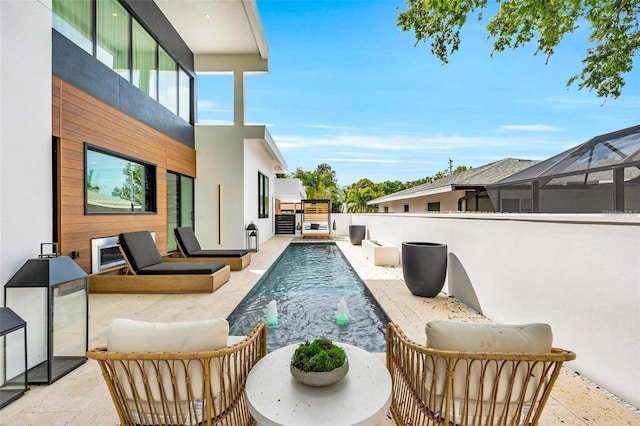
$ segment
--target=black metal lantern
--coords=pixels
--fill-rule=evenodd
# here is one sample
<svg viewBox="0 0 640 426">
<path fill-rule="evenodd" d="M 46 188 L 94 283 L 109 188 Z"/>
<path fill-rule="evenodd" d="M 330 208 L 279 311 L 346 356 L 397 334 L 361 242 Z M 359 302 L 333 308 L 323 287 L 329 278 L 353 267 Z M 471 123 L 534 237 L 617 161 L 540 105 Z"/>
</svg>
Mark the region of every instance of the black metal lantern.
<svg viewBox="0 0 640 426">
<path fill-rule="evenodd" d="M 0 307 L 0 346 L 2 346 L 1 353 L 2 375 L 0 378 L 0 408 L 4 407 L 22 395 L 27 391 L 27 354 L 26 331 L 26 322 L 19 316 L 9 308 L 4 307 Z"/>
<path fill-rule="evenodd" d="M 259 240 L 259 231 L 257 226 L 252 222 L 245 228 L 246 236 L 246 248 L 251 252 L 258 252 Z"/>
<path fill-rule="evenodd" d="M 25 320 L 28 326 L 27 337 L 27 379 L 29 384 L 49 384 L 73 370 L 86 361 L 86 352 L 88 348 L 88 276 L 71 258 L 64 256 L 57 257 L 57 253 L 42 254 L 42 244 L 39 258 L 28 260 L 5 286 L 5 306 L 10 307 Z"/>
</svg>

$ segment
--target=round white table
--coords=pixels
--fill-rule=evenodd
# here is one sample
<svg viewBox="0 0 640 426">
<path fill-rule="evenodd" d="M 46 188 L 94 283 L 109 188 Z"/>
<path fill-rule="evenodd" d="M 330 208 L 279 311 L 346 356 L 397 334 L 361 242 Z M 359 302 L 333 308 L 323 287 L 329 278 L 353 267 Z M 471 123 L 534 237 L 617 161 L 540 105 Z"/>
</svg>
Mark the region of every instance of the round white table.
<svg viewBox="0 0 640 426">
<path fill-rule="evenodd" d="M 248 376 L 246 386 L 247 408 L 260 425 L 290 425 L 295 426 L 328 425 L 376 425 L 385 421 L 391 401 L 391 378 L 383 362 L 370 353 L 352 345 L 334 342 L 345 349 L 349 362 L 349 372 L 340 382 L 326 387 L 312 387 L 297 382 L 290 373 L 290 360 L 298 344 L 286 346 L 270 353 L 253 367 Z"/>
</svg>

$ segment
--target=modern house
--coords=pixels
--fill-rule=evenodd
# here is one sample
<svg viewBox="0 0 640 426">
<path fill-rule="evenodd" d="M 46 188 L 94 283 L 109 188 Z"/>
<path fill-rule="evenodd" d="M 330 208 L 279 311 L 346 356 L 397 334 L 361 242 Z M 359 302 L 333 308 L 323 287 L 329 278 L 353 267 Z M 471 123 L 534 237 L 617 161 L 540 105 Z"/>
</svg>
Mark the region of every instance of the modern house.
<svg viewBox="0 0 640 426">
<path fill-rule="evenodd" d="M 386 213 L 401 213 L 470 211 L 493 212 L 494 210 L 486 190 L 486 186 L 531 166 L 537 163 L 537 161 L 507 158 L 486 165 L 459 173 L 450 175 L 432 182 L 419 185 L 369 201 L 367 205 L 378 205 L 378 211 Z"/>
<path fill-rule="evenodd" d="M 193 226 L 204 247 L 244 248 L 246 225 L 256 223 L 262 241 L 274 235 L 275 175 L 287 171 L 287 164 L 265 126 L 244 125 L 244 76 L 248 73 L 267 73 L 269 55 L 255 0 L 177 2 L 168 0 L 26 0 L 0 2 L 0 192 L 1 198 L 0 277 L 5 283 L 26 260 L 37 255 L 42 242 L 57 242 L 59 254 L 71 256 L 89 274 L 96 254 L 91 241 L 111 238 L 121 232 L 151 230 L 161 254 L 175 250 L 172 229 L 177 226 Z M 197 75 L 207 73 L 233 73 L 234 125 L 219 127 L 198 125 L 196 101 Z"/>
</svg>

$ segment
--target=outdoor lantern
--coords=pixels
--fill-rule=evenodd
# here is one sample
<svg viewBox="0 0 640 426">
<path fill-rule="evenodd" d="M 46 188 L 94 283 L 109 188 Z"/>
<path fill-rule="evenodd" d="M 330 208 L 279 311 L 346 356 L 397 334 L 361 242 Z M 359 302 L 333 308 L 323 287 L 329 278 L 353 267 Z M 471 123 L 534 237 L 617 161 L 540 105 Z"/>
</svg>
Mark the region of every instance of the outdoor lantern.
<svg viewBox="0 0 640 426">
<path fill-rule="evenodd" d="M 258 252 L 259 238 L 259 231 L 256 225 L 252 221 L 246 228 L 246 248 L 251 252 Z"/>
<path fill-rule="evenodd" d="M 5 306 L 9 307 L 24 319 L 27 325 L 27 380 L 29 384 L 49 384 L 78 367 L 86 361 L 86 352 L 88 348 L 88 276 L 69 256 L 57 256 L 57 244 L 53 243 L 54 253 L 42 254 L 43 248 L 46 244 L 41 244 L 41 253 L 38 258 L 28 260 L 5 286 Z"/>
<path fill-rule="evenodd" d="M 0 307 L 0 345 L 2 346 L 0 356 L 0 362 L 2 370 L 0 373 L 0 408 L 5 406 L 22 395 L 27 391 L 27 358 L 26 335 L 26 322 L 19 316 L 9 308 L 4 307 Z"/>
</svg>

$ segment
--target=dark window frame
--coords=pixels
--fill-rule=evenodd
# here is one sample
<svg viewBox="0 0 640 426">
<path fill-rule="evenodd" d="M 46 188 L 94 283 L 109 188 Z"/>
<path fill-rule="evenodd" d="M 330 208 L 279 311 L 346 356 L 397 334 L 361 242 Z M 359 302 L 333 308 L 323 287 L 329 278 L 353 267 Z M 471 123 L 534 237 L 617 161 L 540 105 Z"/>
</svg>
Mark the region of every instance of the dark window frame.
<svg viewBox="0 0 640 426">
<path fill-rule="evenodd" d="M 84 176 L 83 180 L 84 188 L 84 209 L 85 215 L 133 215 L 158 214 L 157 173 L 157 165 L 143 160 L 86 142 L 84 144 Z M 135 163 L 144 167 L 144 209 L 140 211 L 125 211 L 119 212 L 103 211 L 99 212 L 93 211 L 89 211 L 88 194 L 88 152 L 90 151 L 128 161 Z"/>
<path fill-rule="evenodd" d="M 269 177 L 262 173 L 263 172 L 258 171 L 258 218 L 269 218 Z"/>
</svg>

